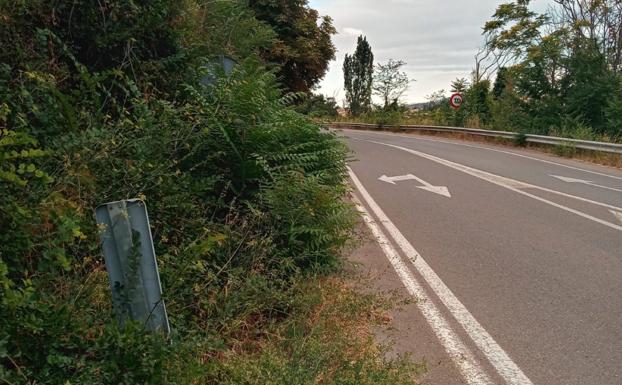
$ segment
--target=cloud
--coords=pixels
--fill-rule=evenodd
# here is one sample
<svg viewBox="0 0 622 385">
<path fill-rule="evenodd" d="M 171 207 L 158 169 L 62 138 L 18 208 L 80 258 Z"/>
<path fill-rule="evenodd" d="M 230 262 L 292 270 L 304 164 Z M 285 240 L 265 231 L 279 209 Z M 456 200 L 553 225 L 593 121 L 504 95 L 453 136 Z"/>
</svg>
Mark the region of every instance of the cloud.
<svg viewBox="0 0 622 385">
<path fill-rule="evenodd" d="M 362 30 L 354 28 L 349 27 L 345 27 L 342 29 L 342 33 L 344 33 L 344 34 L 357 37 L 364 34 L 364 33 Z"/>
</svg>

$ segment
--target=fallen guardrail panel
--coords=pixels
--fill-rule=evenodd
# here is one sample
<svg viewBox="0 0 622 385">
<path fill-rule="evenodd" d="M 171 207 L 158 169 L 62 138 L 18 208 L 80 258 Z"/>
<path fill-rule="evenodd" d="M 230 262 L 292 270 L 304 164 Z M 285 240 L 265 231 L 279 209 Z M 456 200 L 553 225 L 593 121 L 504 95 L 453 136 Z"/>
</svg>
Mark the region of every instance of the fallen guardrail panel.
<svg viewBox="0 0 622 385">
<path fill-rule="evenodd" d="M 138 199 L 132 199 L 103 204 L 97 207 L 95 213 L 98 226 L 100 230 L 101 244 L 109 277 L 112 294 L 113 305 L 119 322 L 122 328 L 128 319 L 142 322 L 147 330 L 169 334 L 170 328 L 166 310 L 162 295 L 162 291 L 145 202 Z"/>
</svg>

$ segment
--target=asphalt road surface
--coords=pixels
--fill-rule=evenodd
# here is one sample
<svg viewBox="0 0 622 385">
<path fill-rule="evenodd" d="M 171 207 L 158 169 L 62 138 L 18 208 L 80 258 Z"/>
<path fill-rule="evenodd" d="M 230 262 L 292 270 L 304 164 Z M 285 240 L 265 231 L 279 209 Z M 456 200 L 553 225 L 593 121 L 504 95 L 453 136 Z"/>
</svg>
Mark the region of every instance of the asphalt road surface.
<svg viewBox="0 0 622 385">
<path fill-rule="evenodd" d="M 545 384 L 622 385 L 622 171 L 519 149 L 426 136 L 360 131 L 340 130 L 356 158 L 350 164 L 352 181 L 361 211 L 380 247 L 366 257 L 379 264 L 380 259 L 392 267 L 392 279 L 417 300 L 417 313 L 412 321 L 426 326 L 421 333 L 431 335 L 437 347 L 453 365 L 457 379 L 448 382 L 475 384 Z"/>
</svg>

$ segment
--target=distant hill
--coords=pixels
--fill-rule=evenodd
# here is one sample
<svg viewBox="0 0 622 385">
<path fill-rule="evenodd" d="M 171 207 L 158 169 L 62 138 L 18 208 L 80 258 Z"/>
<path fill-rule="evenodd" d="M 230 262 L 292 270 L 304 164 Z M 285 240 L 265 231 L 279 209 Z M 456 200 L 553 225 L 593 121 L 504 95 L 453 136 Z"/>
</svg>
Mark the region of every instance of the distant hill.
<svg viewBox="0 0 622 385">
<path fill-rule="evenodd" d="M 420 102 L 418 103 L 410 103 L 405 105 L 405 107 L 409 110 L 423 110 L 430 109 L 437 106 L 443 102 Z"/>
</svg>

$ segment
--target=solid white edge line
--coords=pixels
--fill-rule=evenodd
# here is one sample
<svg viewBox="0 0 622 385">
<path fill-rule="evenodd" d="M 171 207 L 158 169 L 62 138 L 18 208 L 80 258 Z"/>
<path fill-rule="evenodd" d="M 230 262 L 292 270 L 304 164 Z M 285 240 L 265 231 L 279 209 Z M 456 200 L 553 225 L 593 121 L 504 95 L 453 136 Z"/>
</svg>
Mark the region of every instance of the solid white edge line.
<svg viewBox="0 0 622 385">
<path fill-rule="evenodd" d="M 397 137 L 441 143 L 467 147 L 481 149 L 515 156 L 537 161 L 554 165 L 583 172 L 606 177 L 619 180 L 622 180 L 622 177 L 612 175 L 568 165 L 561 163 L 539 158 L 521 154 L 510 151 L 503 150 L 487 147 L 449 141 L 436 139 L 424 138 L 419 136 L 395 134 L 393 133 L 379 132 L 363 130 L 340 129 L 344 131 L 362 132 L 376 134 L 380 135 Z"/>
<path fill-rule="evenodd" d="M 367 210 L 354 195 L 352 198 L 360 214 L 405 287 L 409 294 L 416 299 L 415 303 L 452 361 L 466 382 L 471 385 L 492 385 L 491 380 L 475 359 L 472 353 L 461 340 L 412 274 L 402 260 L 398 253 L 378 226 L 373 220 Z"/>
<path fill-rule="evenodd" d="M 450 290 L 415 249 L 388 217 L 371 196 L 353 171 L 349 168 L 350 177 L 364 200 L 397 244 L 403 251 L 427 283 L 456 320 L 464 329 L 475 344 L 482 352 L 505 381 L 511 385 L 534 385 L 516 364 Z"/>
<path fill-rule="evenodd" d="M 395 145 L 368 140 L 362 140 L 368 142 L 395 148 L 435 162 L 505 188 L 538 201 L 542 202 L 592 221 L 603 225 L 618 231 L 622 231 L 622 226 L 606 221 L 583 212 L 551 201 L 533 194 L 526 192 L 514 186 L 519 186 L 522 188 L 532 188 L 566 197 L 575 199 L 589 203 L 616 210 L 622 210 L 622 208 L 556 191 L 500 176 L 431 155 L 418 151 Z"/>
</svg>

